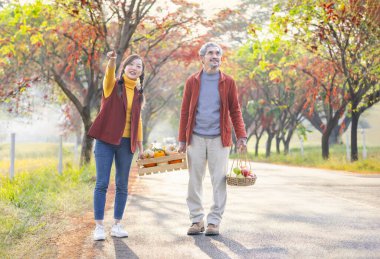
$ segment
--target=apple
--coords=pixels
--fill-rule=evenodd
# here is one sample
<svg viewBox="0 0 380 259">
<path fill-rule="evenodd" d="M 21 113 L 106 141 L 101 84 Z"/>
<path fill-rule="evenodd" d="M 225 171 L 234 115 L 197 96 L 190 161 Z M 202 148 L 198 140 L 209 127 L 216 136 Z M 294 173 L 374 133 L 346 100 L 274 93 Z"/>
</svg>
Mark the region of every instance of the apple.
<svg viewBox="0 0 380 259">
<path fill-rule="evenodd" d="M 237 167 L 235 167 L 234 169 L 233 167 L 233 172 L 237 175 L 241 174 L 241 169 Z"/>
<path fill-rule="evenodd" d="M 247 177 L 250 173 L 250 172 L 247 168 L 243 168 L 241 171 L 241 174 L 245 177 Z"/>
</svg>

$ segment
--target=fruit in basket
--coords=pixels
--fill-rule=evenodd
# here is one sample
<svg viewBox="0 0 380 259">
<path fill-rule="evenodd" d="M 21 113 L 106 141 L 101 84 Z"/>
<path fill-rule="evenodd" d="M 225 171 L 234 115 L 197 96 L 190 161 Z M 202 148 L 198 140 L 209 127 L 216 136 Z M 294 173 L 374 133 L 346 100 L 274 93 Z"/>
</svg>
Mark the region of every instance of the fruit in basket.
<svg viewBox="0 0 380 259">
<path fill-rule="evenodd" d="M 233 167 L 233 171 L 236 175 L 240 175 L 241 173 L 241 169 L 239 167 L 235 167 L 234 169 Z"/>
<path fill-rule="evenodd" d="M 170 155 L 178 153 L 177 148 L 174 144 L 173 144 L 166 146 L 164 149 L 166 155 Z"/>
<path fill-rule="evenodd" d="M 250 170 L 246 168 L 244 168 L 241 170 L 241 174 L 245 177 L 246 177 L 250 174 Z"/>
</svg>

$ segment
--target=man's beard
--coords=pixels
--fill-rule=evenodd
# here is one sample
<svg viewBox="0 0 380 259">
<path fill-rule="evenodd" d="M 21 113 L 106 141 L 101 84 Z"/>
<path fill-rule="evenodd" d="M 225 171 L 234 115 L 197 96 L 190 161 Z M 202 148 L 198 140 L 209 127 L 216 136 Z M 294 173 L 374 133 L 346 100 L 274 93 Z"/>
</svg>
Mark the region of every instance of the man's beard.
<svg viewBox="0 0 380 259">
<path fill-rule="evenodd" d="M 212 64 L 211 62 L 209 66 L 210 66 L 210 68 L 214 69 L 219 67 L 220 65 L 220 64 L 217 60 L 217 63 L 213 63 L 213 60 L 212 62 L 211 60 Z"/>
</svg>

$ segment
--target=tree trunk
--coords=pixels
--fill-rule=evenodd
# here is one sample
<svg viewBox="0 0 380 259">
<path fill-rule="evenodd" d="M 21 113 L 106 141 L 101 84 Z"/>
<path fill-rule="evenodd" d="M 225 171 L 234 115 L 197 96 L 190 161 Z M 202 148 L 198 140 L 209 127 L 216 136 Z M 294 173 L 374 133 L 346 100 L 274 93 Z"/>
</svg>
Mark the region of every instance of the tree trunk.
<svg viewBox="0 0 380 259">
<path fill-rule="evenodd" d="M 290 139 L 286 139 L 284 142 L 284 154 L 286 155 L 290 154 L 289 153 Z"/>
<path fill-rule="evenodd" d="M 258 156 L 259 142 L 260 139 L 256 139 L 255 148 L 255 157 L 257 157 Z"/>
<path fill-rule="evenodd" d="M 280 137 L 276 137 L 276 153 L 278 154 L 282 153 L 280 151 L 281 138 Z"/>
<path fill-rule="evenodd" d="M 326 131 L 322 136 L 322 156 L 324 160 L 327 160 L 329 157 L 329 135 Z"/>
<path fill-rule="evenodd" d="M 93 146 L 93 138 L 88 137 L 87 134 L 92 124 L 90 113 L 90 109 L 87 105 L 85 108 L 84 106 L 82 113 L 80 113 L 84 126 L 84 132 L 82 140 L 82 144 L 80 162 L 80 166 L 85 165 L 90 163 L 91 159 L 91 154 Z"/>
<path fill-rule="evenodd" d="M 255 134 L 256 138 L 255 151 L 255 157 L 259 156 L 258 155 L 259 143 L 262 136 L 264 132 L 262 129 L 259 134 L 257 131 Z"/>
<path fill-rule="evenodd" d="M 85 125 L 85 130 L 82 141 L 81 156 L 80 163 L 81 167 L 83 165 L 89 164 L 91 160 L 91 154 L 93 146 L 93 138 L 88 137 L 87 134 L 87 133 L 91 126 L 91 124 L 89 125 Z"/>
<path fill-rule="evenodd" d="M 290 143 L 292 136 L 294 132 L 294 128 L 293 126 L 290 130 L 289 128 L 288 134 L 286 138 L 283 143 L 284 143 L 284 154 L 287 155 L 289 154 Z"/>
<path fill-rule="evenodd" d="M 267 132 L 268 134 L 268 138 L 266 144 L 266 156 L 267 158 L 270 157 L 271 152 L 271 148 L 273 137 L 274 139 L 274 134 L 272 133 Z"/>
<path fill-rule="evenodd" d="M 358 154 L 357 137 L 357 130 L 360 114 L 361 113 L 357 113 L 353 112 L 352 114 L 351 129 L 351 161 L 357 161 L 358 159 Z"/>
<path fill-rule="evenodd" d="M 339 143 L 340 129 L 340 125 L 337 125 L 332 131 L 330 136 L 329 139 L 329 145 L 334 145 Z"/>
<path fill-rule="evenodd" d="M 350 125 L 351 121 L 352 118 L 347 116 L 346 115 L 343 121 L 344 127 L 342 131 L 341 126 L 342 124 L 335 126 L 331 133 L 329 140 L 329 144 L 332 145 L 337 144 L 341 144 L 341 134 L 345 132 L 347 132 L 346 131 Z"/>
<path fill-rule="evenodd" d="M 340 118 L 339 114 L 341 114 L 341 113 L 345 107 L 343 106 L 342 106 L 328 122 L 324 131 L 323 130 L 322 139 L 322 156 L 324 160 L 330 159 L 329 158 L 329 142 L 330 136 L 334 128 L 337 126 L 339 118 Z"/>
</svg>

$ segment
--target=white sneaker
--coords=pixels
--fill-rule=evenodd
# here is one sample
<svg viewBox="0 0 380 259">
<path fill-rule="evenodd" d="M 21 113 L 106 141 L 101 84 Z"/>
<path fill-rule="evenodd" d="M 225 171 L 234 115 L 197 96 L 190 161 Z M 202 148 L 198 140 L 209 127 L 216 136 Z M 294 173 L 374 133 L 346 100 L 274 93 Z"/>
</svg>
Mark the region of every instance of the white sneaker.
<svg viewBox="0 0 380 259">
<path fill-rule="evenodd" d="M 122 238 L 123 237 L 128 237 L 128 232 L 125 230 L 124 229 L 122 225 L 120 224 L 122 223 L 117 223 L 112 226 L 111 232 L 111 236 Z"/>
<path fill-rule="evenodd" d="M 93 235 L 93 239 L 96 241 L 106 240 L 105 239 L 106 235 L 105 233 L 104 226 L 102 225 L 96 225 L 96 227 Z"/>
</svg>

